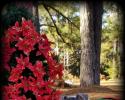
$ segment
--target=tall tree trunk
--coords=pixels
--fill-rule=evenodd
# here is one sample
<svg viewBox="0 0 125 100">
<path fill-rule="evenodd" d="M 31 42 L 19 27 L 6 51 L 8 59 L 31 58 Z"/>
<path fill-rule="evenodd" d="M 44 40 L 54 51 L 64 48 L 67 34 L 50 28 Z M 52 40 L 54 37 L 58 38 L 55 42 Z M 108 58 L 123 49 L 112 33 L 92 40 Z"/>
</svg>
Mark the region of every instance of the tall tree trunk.
<svg viewBox="0 0 125 100">
<path fill-rule="evenodd" d="M 125 33 L 124 35 L 125 28 L 122 26 L 124 26 L 124 22 L 123 19 L 124 21 L 124 16 L 125 16 L 122 9 L 117 5 L 117 15 L 119 22 L 120 20 L 120 25 L 119 38 L 118 40 L 119 42 L 118 46 L 119 50 L 118 48 L 119 56 L 119 71 L 118 78 L 122 79 L 123 81 L 123 77 L 124 75 L 122 74 L 124 74 L 123 70 L 124 72 L 125 60 L 125 54 L 124 47 L 125 41 L 124 43 Z"/>
<path fill-rule="evenodd" d="M 123 44 L 124 40 L 123 42 L 123 37 L 120 37 L 120 39 L 121 39 L 119 43 L 119 47 L 120 59 L 120 63 L 119 74 L 119 78 L 122 79 L 123 79 L 123 72 L 122 67 L 123 69 L 125 65 L 124 60 L 124 55 Z M 123 34 L 123 33 L 122 32 L 122 34 Z"/>
<path fill-rule="evenodd" d="M 31 1 L 27 2 L 17 1 L 16 3 L 17 7 L 23 7 L 27 8 L 28 11 L 32 14 L 33 14 L 34 18 L 34 24 L 36 28 L 36 31 L 39 32 L 40 32 L 39 18 L 38 6 L 38 2 L 33 2 Z"/>
<path fill-rule="evenodd" d="M 81 2 L 80 11 L 80 26 L 81 44 L 81 56 L 80 73 L 80 84 L 83 88 L 83 86 L 87 86 L 95 84 L 100 84 L 100 56 L 101 38 L 101 34 L 102 16 L 102 3 L 96 2 Z"/>
<path fill-rule="evenodd" d="M 33 2 L 33 6 L 32 10 L 33 8 L 32 12 L 34 17 L 35 17 L 35 21 L 36 31 L 40 33 L 40 29 L 39 16 L 38 6 L 38 2 Z"/>
</svg>

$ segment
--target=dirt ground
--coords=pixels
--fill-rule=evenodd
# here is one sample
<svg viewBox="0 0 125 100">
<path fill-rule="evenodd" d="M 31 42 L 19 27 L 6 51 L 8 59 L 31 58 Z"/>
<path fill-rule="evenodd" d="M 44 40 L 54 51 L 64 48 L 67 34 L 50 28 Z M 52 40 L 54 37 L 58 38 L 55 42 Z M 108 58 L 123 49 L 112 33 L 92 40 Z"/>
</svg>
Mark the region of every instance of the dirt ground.
<svg viewBox="0 0 125 100">
<path fill-rule="evenodd" d="M 100 98 L 106 97 L 119 98 L 115 100 L 123 100 L 120 98 L 124 95 L 122 95 L 123 93 L 123 89 L 122 91 L 123 87 L 122 85 L 119 81 L 113 80 L 109 80 L 111 81 L 101 81 L 101 85 L 99 86 L 88 87 L 80 88 L 78 84 L 77 85 L 73 85 L 70 87 L 60 88 L 62 89 L 59 89 L 63 91 L 63 95 L 76 95 L 78 93 L 84 93 L 88 95 L 89 99 L 90 100 L 96 100 Z"/>
</svg>

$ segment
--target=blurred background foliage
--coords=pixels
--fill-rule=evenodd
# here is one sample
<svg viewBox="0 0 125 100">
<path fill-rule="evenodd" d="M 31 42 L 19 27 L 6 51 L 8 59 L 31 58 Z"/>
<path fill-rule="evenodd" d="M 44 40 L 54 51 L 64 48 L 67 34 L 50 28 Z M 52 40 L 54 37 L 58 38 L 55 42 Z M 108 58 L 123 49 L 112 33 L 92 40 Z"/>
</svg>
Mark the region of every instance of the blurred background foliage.
<svg viewBox="0 0 125 100">
<path fill-rule="evenodd" d="M 45 9 L 44 8 L 42 4 L 39 6 L 39 10 L 41 21 L 43 21 L 44 24 L 50 25 L 51 27 L 42 28 L 46 26 L 42 26 L 41 28 L 41 31 L 45 31 L 50 39 L 51 40 L 55 43 L 54 47 L 60 49 L 61 47 L 61 51 L 58 51 L 58 56 L 62 55 L 63 59 L 64 66 L 67 71 L 74 76 L 75 76 L 79 77 L 80 63 L 80 39 L 79 28 L 80 24 L 79 13 L 79 4 L 73 2 L 69 4 L 70 3 L 63 3 L 63 5 L 60 1 L 60 3 L 55 4 L 54 8 L 56 9 L 66 16 L 70 20 L 78 26 L 78 28 L 77 28 L 62 16 L 57 12 L 54 10 L 50 8 L 49 9 L 56 24 L 58 28 L 60 33 L 66 42 L 65 44 L 58 35 L 54 26 L 52 20 L 51 20 L 49 15 Z M 102 27 L 101 47 L 101 64 L 100 69 L 101 75 L 105 75 L 107 78 L 108 79 L 120 78 L 121 73 L 120 62 L 120 37 L 122 30 L 122 13 L 118 5 L 117 5 L 112 2 L 110 3 L 104 2 L 103 6 L 104 8 Z M 68 64 L 65 64 L 67 61 L 68 58 Z M 68 51 L 68 55 L 67 57 L 67 53 Z M 61 59 L 60 57 L 57 58 Z M 56 49 L 55 52 L 57 52 Z"/>
<path fill-rule="evenodd" d="M 80 72 L 80 52 L 81 54 L 80 47 L 80 41 L 81 43 L 80 36 L 80 21 L 79 14 L 80 16 L 79 9 L 79 3 L 74 2 L 68 3 L 63 3 L 59 2 L 55 3 L 55 5 L 50 5 L 56 9 L 53 9 L 48 6 L 48 9 L 57 27 L 58 31 L 57 33 L 57 31 L 55 26 L 49 14 L 42 3 L 38 5 L 38 10 L 39 16 L 38 14 L 40 26 L 40 33 L 42 34 L 43 32 L 47 34 L 49 40 L 53 42 L 52 47 L 55 58 L 60 62 L 64 64 L 65 73 L 65 71 L 79 78 Z M 116 4 L 112 3 L 107 3 L 105 2 L 103 6 L 104 8 L 103 19 L 101 43 L 101 63 L 100 70 L 101 74 L 106 76 L 110 79 L 115 78 L 120 78 L 120 72 L 121 74 L 120 65 L 120 34 L 122 30 L 122 16 L 121 11 Z M 22 7 L 23 8 L 15 6 L 17 5 L 12 4 L 8 4 L 5 8 L 5 9 L 2 13 L 2 24 L 1 33 L 8 27 L 12 25 L 17 21 L 19 21 L 20 22 L 22 17 L 29 19 L 35 20 L 31 12 L 29 12 L 26 8 Z M 57 34 L 59 32 L 65 41 L 66 42 L 62 41 L 62 38 Z M 69 75 L 67 74 L 63 73 L 65 74 L 63 75 Z M 75 25 L 72 24 L 74 23 Z"/>
<path fill-rule="evenodd" d="M 58 2 L 54 8 L 58 10 L 59 12 L 56 12 L 56 11 L 48 7 L 60 33 L 64 39 L 65 40 L 65 44 L 62 40 L 57 33 L 56 29 L 55 28 L 53 23 L 48 13 L 45 9 L 43 5 L 39 5 L 39 16 L 41 23 L 42 27 L 41 25 L 41 32 L 46 32 L 50 40 L 54 42 L 53 48 L 55 48 L 54 50 L 57 55 L 60 56 L 57 58 L 61 59 L 59 61 L 63 63 L 66 71 L 67 70 L 68 70 L 70 74 L 74 75 L 78 77 L 79 77 L 80 63 L 80 56 L 79 52 L 80 48 L 80 30 L 79 31 L 80 26 L 79 9 L 79 4 L 77 3 L 72 2 L 70 3 L 64 3 Z M 74 23 L 78 27 L 76 27 L 65 18 L 59 13 L 60 12 Z M 44 26 L 44 25 L 48 25 L 49 26 Z M 59 53 L 56 53 L 57 52 Z"/>
<path fill-rule="evenodd" d="M 123 26 L 122 19 L 122 13 L 118 5 L 115 4 L 111 2 L 112 3 L 109 3 L 105 2 L 104 5 L 104 9 L 105 13 L 104 11 L 103 16 L 102 35 L 102 39 L 101 42 L 102 40 L 101 49 L 101 74 L 103 74 L 107 76 L 112 79 L 118 78 L 122 77 L 119 75 L 121 75 L 120 60 L 120 52 L 121 46 L 120 48 L 121 43 L 120 38 Z"/>
</svg>

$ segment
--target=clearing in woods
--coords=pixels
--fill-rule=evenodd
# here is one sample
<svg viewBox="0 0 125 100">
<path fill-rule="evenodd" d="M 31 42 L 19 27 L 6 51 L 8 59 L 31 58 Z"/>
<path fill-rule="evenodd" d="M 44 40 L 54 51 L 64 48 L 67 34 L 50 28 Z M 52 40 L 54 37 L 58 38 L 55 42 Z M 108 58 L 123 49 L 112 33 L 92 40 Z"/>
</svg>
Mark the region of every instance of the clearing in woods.
<svg viewBox="0 0 125 100">
<path fill-rule="evenodd" d="M 90 100 L 97 100 L 98 98 L 107 97 L 120 98 L 117 100 L 121 100 L 120 99 L 122 96 L 122 88 L 123 90 L 122 86 L 122 82 L 118 80 L 110 80 L 106 81 L 104 79 L 100 84 L 102 85 L 98 86 L 88 87 L 81 88 L 79 87 L 79 83 L 74 84 L 76 85 L 73 84 L 72 86 L 68 87 L 61 88 L 62 92 L 63 90 L 63 95 L 76 95 L 78 93 L 83 93 L 88 94 Z"/>
</svg>

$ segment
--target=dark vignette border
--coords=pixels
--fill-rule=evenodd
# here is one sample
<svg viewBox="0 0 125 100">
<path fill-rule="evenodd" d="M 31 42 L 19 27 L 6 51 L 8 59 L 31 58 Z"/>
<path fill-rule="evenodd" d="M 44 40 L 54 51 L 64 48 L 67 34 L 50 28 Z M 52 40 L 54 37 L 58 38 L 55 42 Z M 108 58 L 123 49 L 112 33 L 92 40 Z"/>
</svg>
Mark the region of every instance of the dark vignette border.
<svg viewBox="0 0 125 100">
<path fill-rule="evenodd" d="M 122 61 L 121 60 L 122 64 L 121 62 L 122 66 L 123 81 L 123 87 L 122 96 L 123 96 L 122 100 L 125 100 L 124 98 L 125 98 L 124 94 L 125 92 L 125 7 L 124 9 L 125 5 L 124 0 L 116 0 L 118 1 L 112 0 L 101 0 L 103 1 L 109 2 L 113 2 L 117 4 L 119 4 L 117 5 L 121 8 L 123 16 L 123 21 L 122 19 L 123 25 L 123 31 L 121 35 L 122 42 L 123 46 L 122 44 L 123 52 L 121 59 Z M 0 3 L 0 29 L 2 25 L 1 22 L 1 12 L 3 8 L 6 4 L 8 4 L 12 2 L 13 2 L 17 1 L 16 2 L 19 0 L 7 0 L 5 1 L 1 0 Z M 2 61 L 2 57 L 1 56 L 2 52 L 3 52 L 5 51 L 1 51 L 1 49 L 0 50 L 0 83 L 1 81 L 2 76 L 3 78 L 3 74 L 1 72 L 2 66 L 1 65 Z M 58 2 L 59 1 L 57 0 L 55 1 L 56 0 L 51 1 L 47 0 L 49 1 L 45 0 L 35 0 L 37 1 L 33 0 L 29 0 L 29 1 L 36 2 L 36 1 L 43 2 L 43 1 L 48 2 L 52 2 L 53 5 L 54 2 Z M 73 1 L 74 2 L 78 2 L 83 1 L 81 0 L 59 0 L 60 1 L 64 2 L 65 4 L 65 1 L 69 1 L 67 2 L 69 3 Z M 0 88 L 0 100 L 2 100 L 1 96 L 2 92 L 1 87 Z M 96 1 L 92 0 L 86 0 L 86 1 L 94 2 L 97 1 L 101 1 L 99 0 L 94 0 Z M 28 0 L 20 0 L 23 1 L 28 2 Z M 1 34 L 0 32 L 0 40 L 1 38 L 2 32 Z M 1 40 L 0 41 L 0 48 L 1 48 Z M 83 0 L 84 2 L 85 0 Z"/>
</svg>

